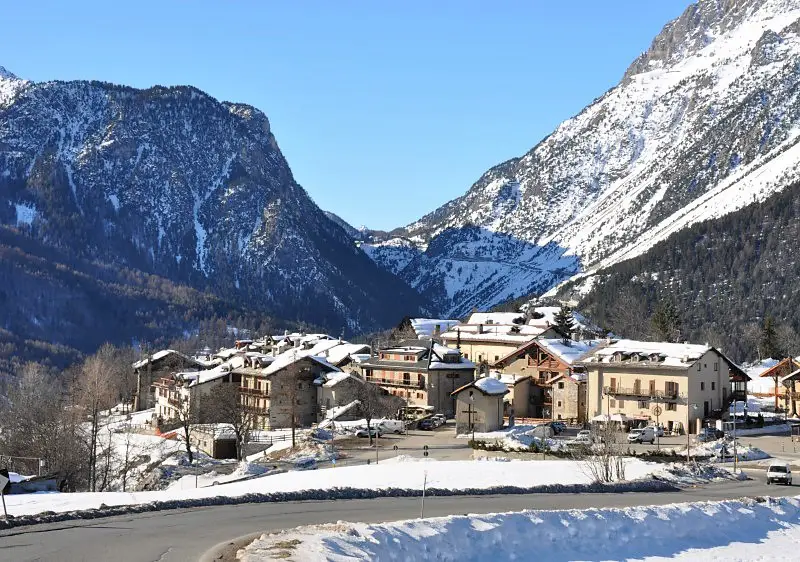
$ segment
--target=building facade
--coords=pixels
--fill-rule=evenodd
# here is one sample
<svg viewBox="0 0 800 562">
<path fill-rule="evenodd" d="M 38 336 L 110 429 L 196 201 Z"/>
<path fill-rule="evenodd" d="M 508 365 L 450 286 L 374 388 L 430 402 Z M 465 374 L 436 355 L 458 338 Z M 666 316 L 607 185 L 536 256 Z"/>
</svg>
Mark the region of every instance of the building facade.
<svg viewBox="0 0 800 562">
<path fill-rule="evenodd" d="M 429 340 L 411 340 L 379 351 L 377 355 L 361 363 L 362 370 L 366 381 L 379 385 L 389 393 L 402 399 L 410 406 L 429 406 L 438 412 L 452 418 L 455 414 L 455 399 L 450 393 L 474 379 L 475 364 L 465 359 L 458 350 L 446 347 Z"/>
<path fill-rule="evenodd" d="M 669 432 L 680 433 L 687 431 L 694 434 L 705 420 L 724 415 L 733 397 L 731 379 L 744 375 L 740 368 L 717 350 L 710 346 L 621 340 L 595 351 L 582 362 L 588 373 L 588 414 L 590 418 L 620 414 L 635 422 L 657 422 Z"/>
</svg>

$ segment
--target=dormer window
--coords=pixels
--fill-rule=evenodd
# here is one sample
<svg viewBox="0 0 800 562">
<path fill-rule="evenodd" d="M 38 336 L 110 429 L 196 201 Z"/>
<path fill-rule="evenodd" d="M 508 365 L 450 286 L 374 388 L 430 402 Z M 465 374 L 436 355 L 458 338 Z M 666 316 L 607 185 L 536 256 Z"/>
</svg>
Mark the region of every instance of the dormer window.
<svg viewBox="0 0 800 562">
<path fill-rule="evenodd" d="M 656 353 L 650 355 L 649 359 L 651 362 L 658 363 L 660 360 L 660 356 Z"/>
<path fill-rule="evenodd" d="M 638 362 L 640 358 L 639 354 L 637 353 L 633 353 L 630 358 L 630 361 L 633 362 Z"/>
<path fill-rule="evenodd" d="M 620 352 L 615 352 L 612 358 L 613 361 L 616 362 L 621 362 L 623 358 L 623 354 Z"/>
</svg>

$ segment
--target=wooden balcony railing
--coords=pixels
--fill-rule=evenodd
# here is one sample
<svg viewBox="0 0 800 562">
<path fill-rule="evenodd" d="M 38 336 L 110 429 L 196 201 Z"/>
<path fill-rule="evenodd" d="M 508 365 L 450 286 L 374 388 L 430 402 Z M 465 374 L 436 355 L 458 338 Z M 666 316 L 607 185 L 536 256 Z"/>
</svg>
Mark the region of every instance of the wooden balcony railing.
<svg viewBox="0 0 800 562">
<path fill-rule="evenodd" d="M 375 384 L 408 388 L 421 389 L 421 390 L 425 388 L 425 383 L 422 378 L 417 381 L 398 379 L 391 379 L 371 376 L 367 376 L 366 380 Z"/>
<path fill-rule="evenodd" d="M 239 393 L 247 395 L 263 397 L 268 397 L 269 395 L 268 391 L 261 389 L 249 388 L 241 387 Z"/>
<path fill-rule="evenodd" d="M 603 387 L 604 394 L 611 396 L 627 396 L 640 398 L 644 398 L 652 400 L 676 400 L 687 396 L 678 392 L 670 392 L 659 390 L 652 391 L 648 388 L 624 387 Z"/>
</svg>

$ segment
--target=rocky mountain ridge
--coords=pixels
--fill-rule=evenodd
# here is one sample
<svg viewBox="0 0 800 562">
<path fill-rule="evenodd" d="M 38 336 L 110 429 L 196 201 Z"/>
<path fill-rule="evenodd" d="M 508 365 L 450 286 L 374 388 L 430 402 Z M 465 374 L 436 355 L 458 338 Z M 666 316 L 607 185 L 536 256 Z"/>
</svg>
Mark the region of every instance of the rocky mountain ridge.
<svg viewBox="0 0 800 562">
<path fill-rule="evenodd" d="M 73 258 L 151 273 L 214 294 L 252 310 L 293 321 L 300 320 L 337 332 L 357 333 L 392 326 L 405 315 L 416 313 L 424 300 L 400 280 L 380 269 L 360 251 L 342 227 L 329 220 L 295 181 L 264 114 L 249 105 L 219 101 L 193 87 L 157 87 L 139 89 L 93 81 L 25 82 L 3 68 L 0 74 L 0 222 Z M 20 305 L 0 314 L 0 328 L 9 324 L 4 315 L 49 321 Z"/>
<path fill-rule="evenodd" d="M 649 49 L 634 61 L 619 83 L 525 154 L 491 168 L 463 195 L 406 227 L 361 246 L 377 263 L 397 274 L 435 303 L 441 313 L 456 317 L 476 306 L 483 308 L 527 293 L 540 293 L 577 274 L 589 278 L 594 271 L 641 254 L 671 234 L 703 220 L 721 216 L 768 197 L 800 177 L 800 102 L 798 96 L 800 77 L 800 0 L 700 0 L 662 30 Z"/>
</svg>

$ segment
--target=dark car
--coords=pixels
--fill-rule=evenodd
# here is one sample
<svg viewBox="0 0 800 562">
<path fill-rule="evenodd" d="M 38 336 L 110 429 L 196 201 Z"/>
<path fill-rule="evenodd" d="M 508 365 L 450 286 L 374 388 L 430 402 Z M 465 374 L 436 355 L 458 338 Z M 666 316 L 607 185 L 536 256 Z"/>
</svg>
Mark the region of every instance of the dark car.
<svg viewBox="0 0 800 562">
<path fill-rule="evenodd" d="M 418 424 L 418 429 L 423 430 L 434 430 L 436 427 L 436 422 L 435 422 L 431 419 L 422 419 Z"/>
<path fill-rule="evenodd" d="M 560 434 L 568 428 L 564 422 L 557 421 L 551 422 L 551 426 L 556 434 Z"/>
</svg>

